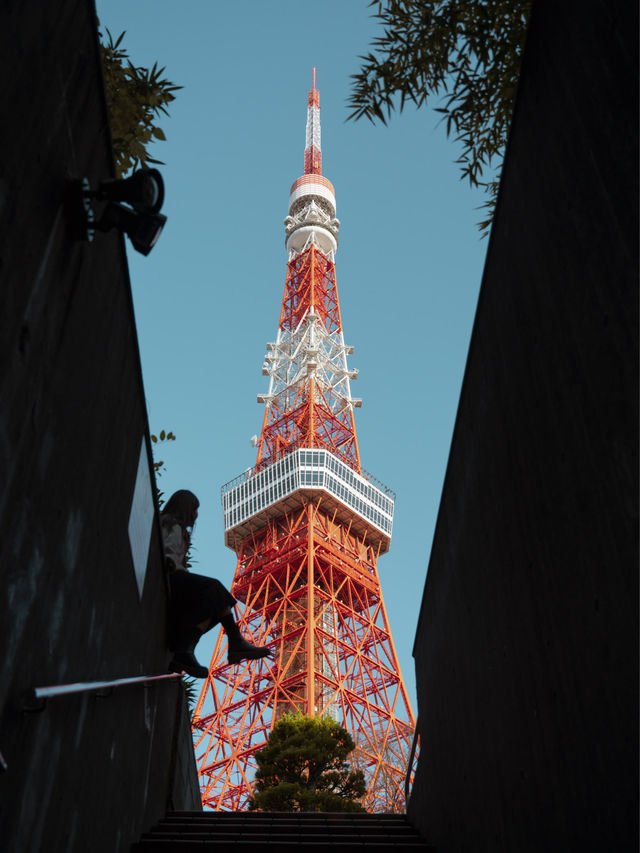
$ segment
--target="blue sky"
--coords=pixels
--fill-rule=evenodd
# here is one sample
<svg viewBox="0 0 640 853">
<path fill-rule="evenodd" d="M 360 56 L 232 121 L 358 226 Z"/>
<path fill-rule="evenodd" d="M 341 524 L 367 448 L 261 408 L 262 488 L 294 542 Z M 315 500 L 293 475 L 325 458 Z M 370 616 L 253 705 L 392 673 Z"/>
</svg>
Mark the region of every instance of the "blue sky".
<svg viewBox="0 0 640 853">
<path fill-rule="evenodd" d="M 336 268 L 346 342 L 356 348 L 349 365 L 361 371 L 351 393 L 364 399 L 355 417 L 363 467 L 398 493 L 392 545 L 378 566 L 397 653 L 414 710 L 417 714 L 412 648 L 487 244 L 476 228 L 483 196 L 459 181 L 456 144 L 448 139 L 431 104 L 419 111 L 409 107 L 386 127 L 346 120 L 350 80 L 377 29 L 366 0 L 325 0 L 320 4 L 289 0 L 217 2 L 209 0 L 97 0 L 98 16 L 115 36 L 126 29 L 124 45 L 136 65 L 164 64 L 167 78 L 183 86 L 162 126 L 168 141 L 154 144 L 152 155 L 163 161 L 168 223 L 152 253 L 146 259 L 127 247 L 151 431 L 171 429 L 178 439 L 159 454 L 168 467 L 158 484 L 168 494 L 180 487 L 193 490 L 202 502 L 194 539 L 196 570 L 231 584 L 235 567 L 234 553 L 224 547 L 220 487 L 255 462 L 250 436 L 259 433 L 263 412 L 255 397 L 268 388 L 261 372 L 266 342 L 275 339 L 286 270 L 283 225 L 291 183 L 302 174 L 307 93 L 315 64 L 321 105 L 323 172 L 335 186 L 341 230 Z M 213 648 L 215 630 L 198 645 L 198 657 L 207 664 Z"/>
</svg>

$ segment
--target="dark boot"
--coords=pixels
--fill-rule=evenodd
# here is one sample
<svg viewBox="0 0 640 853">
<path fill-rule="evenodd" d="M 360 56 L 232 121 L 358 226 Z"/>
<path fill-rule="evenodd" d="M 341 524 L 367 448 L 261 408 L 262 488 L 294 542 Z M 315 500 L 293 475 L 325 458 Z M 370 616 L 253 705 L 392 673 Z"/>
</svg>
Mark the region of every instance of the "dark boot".
<svg viewBox="0 0 640 853">
<path fill-rule="evenodd" d="M 206 678 L 208 674 L 208 669 L 198 663 L 193 651 L 184 651 L 180 652 L 175 652 L 172 660 L 168 668 L 174 672 L 184 672 L 193 677 L 198 678 Z"/>
<path fill-rule="evenodd" d="M 206 678 L 208 674 L 208 669 L 199 664 L 194 654 L 194 649 L 202 635 L 198 628 L 193 627 L 184 629 L 176 634 L 174 642 L 174 655 L 169 667 L 171 671 L 180 672 L 185 672 L 193 677 L 200 678 Z"/>
<path fill-rule="evenodd" d="M 236 638 L 229 638 L 228 653 L 228 663 L 231 664 L 239 663 L 242 659 L 251 660 L 261 659 L 270 655 L 270 649 L 267 647 L 259 647 L 252 644 L 245 639 L 239 634 Z"/>
<path fill-rule="evenodd" d="M 252 644 L 243 638 L 232 614 L 227 614 L 219 620 L 228 636 L 228 663 L 233 664 L 237 663 L 244 659 L 251 660 L 259 659 L 270 655 L 270 651 L 268 647 L 259 647 Z"/>
</svg>

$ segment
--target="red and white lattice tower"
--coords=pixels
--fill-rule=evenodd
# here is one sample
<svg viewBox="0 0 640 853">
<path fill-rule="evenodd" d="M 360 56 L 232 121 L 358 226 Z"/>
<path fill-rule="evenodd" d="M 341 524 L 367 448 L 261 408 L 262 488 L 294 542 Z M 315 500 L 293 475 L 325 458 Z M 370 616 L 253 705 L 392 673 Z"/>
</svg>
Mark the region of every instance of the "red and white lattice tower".
<svg viewBox="0 0 640 853">
<path fill-rule="evenodd" d="M 350 761 L 364 770 L 368 787 L 364 805 L 372 812 L 404 810 L 403 785 L 415 724 L 394 648 L 376 567 L 378 556 L 389 549 L 395 495 L 361 468 L 353 412 L 362 402 L 351 396 L 350 383 L 358 374 L 346 362 L 353 349 L 344 343 L 334 266 L 338 229 L 333 185 L 321 173 L 319 97 L 314 80 L 308 99 L 304 174 L 292 185 L 285 225 L 289 259 L 277 339 L 268 345 L 262 373 L 270 378 L 268 392 L 257 399 L 266 406 L 255 465 L 222 488 L 226 544 L 238 554 L 232 592 L 238 600 L 237 617 L 243 634 L 259 645 L 270 645 L 273 659 L 227 666 L 225 635 L 220 633 L 193 719 L 196 756 L 204 808 L 235 811 L 246 808 L 255 766 L 252 755 L 263 745 L 276 719 L 286 712 L 331 716 L 350 731 L 357 746 Z"/>
</svg>

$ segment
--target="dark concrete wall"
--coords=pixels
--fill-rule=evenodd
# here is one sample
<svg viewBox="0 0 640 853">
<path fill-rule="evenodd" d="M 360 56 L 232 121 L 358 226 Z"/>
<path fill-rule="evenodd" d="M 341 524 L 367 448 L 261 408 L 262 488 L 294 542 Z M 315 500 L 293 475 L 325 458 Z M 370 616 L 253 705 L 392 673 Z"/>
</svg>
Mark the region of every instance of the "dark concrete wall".
<svg viewBox="0 0 640 853">
<path fill-rule="evenodd" d="M 409 814 L 439 851 L 637 851 L 638 783 L 637 372 L 637 8 L 636 3 L 535 0 L 495 221 L 491 237 L 430 562 L 415 647 L 422 749 Z"/>
<path fill-rule="evenodd" d="M 124 244 L 119 234 L 99 234 L 92 245 L 71 239 L 63 205 L 67 180 L 87 175 L 93 184 L 114 174 L 95 27 L 95 10 L 91 0 L 21 0 L 0 6 L 0 59 L 4 124 L 0 148 L 0 278 L 3 286 L 0 328 L 0 746 L 9 768 L 0 777 L 0 848 L 9 851 L 122 851 L 163 814 L 166 806 L 198 807 L 197 781 L 182 688 L 177 681 L 123 688 L 106 697 L 74 696 L 50 700 L 43 713 L 27 714 L 22 709 L 23 692 L 34 686 L 166 672 L 169 656 L 166 645 L 167 593 L 156 517 L 152 530 L 143 598 L 139 599 L 127 532 L 142 438 L 150 461 L 146 412 Z"/>
</svg>

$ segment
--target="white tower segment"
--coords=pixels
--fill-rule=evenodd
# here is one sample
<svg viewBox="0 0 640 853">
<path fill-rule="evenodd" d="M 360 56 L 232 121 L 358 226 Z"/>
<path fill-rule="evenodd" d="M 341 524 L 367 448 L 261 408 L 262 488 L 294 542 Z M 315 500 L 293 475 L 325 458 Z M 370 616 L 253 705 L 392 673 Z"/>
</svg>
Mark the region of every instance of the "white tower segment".
<svg viewBox="0 0 640 853">
<path fill-rule="evenodd" d="M 270 380 L 267 394 L 258 395 L 258 402 L 275 407 L 282 412 L 288 411 L 307 384 L 310 377 L 314 378 L 314 390 L 325 406 L 335 414 L 361 405 L 361 399 L 351 397 L 350 381 L 357 378 L 358 370 L 349 368 L 346 357 L 353 352 L 353 347 L 345 345 L 341 328 L 328 329 L 312 304 L 294 330 L 279 329 L 276 341 L 268 344 L 262 371 Z M 306 130 L 305 173 L 292 184 L 289 197 L 289 212 L 284 221 L 285 231 L 285 244 L 291 261 L 314 245 L 332 262 L 338 247 L 338 231 L 340 224 L 336 216 L 336 200 L 333 184 L 320 173 L 321 166 L 319 94 L 315 88 L 315 68 L 312 89 L 309 94 Z M 306 171 L 314 168 L 319 171 Z"/>
</svg>

